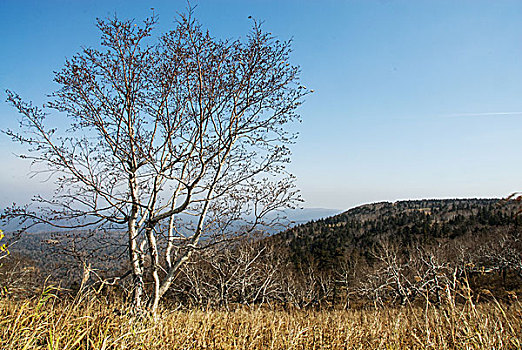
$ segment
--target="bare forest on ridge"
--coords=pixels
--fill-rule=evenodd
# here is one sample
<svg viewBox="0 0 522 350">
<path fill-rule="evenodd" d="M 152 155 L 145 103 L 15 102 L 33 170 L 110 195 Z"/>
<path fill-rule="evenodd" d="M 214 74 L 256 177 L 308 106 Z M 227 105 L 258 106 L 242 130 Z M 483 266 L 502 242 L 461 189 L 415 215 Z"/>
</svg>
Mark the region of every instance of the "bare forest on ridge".
<svg viewBox="0 0 522 350">
<path fill-rule="evenodd" d="M 177 277 L 175 287 L 168 294 L 166 303 L 186 307 L 233 307 L 237 305 L 280 305 L 299 308 L 320 307 L 357 308 L 366 305 L 401 305 L 426 301 L 441 303 L 445 293 L 466 280 L 477 300 L 488 300 L 493 296 L 507 302 L 513 301 L 522 291 L 522 249 L 520 241 L 522 218 L 516 215 L 519 208 L 516 202 L 494 199 L 456 199 L 452 200 L 427 200 L 374 203 L 357 207 L 338 215 L 299 225 L 270 236 L 263 235 L 243 237 L 210 246 L 201 254 L 193 257 Z M 78 290 L 87 263 L 93 272 L 86 282 L 100 290 L 104 289 L 113 293 L 124 293 L 127 287 L 125 277 L 112 287 L 107 282 L 113 276 L 124 276 L 127 269 L 124 237 L 117 232 L 106 232 L 101 244 L 99 231 L 95 235 L 82 231 L 75 234 L 70 232 L 28 234 L 17 243 L 15 252 L 19 262 L 11 261 L 2 268 L 3 281 L 18 280 L 20 284 L 28 282 L 20 276 L 30 273 L 43 278 L 49 274 L 58 285 L 74 290 Z M 22 267 L 21 261 L 31 262 L 32 268 Z"/>
</svg>

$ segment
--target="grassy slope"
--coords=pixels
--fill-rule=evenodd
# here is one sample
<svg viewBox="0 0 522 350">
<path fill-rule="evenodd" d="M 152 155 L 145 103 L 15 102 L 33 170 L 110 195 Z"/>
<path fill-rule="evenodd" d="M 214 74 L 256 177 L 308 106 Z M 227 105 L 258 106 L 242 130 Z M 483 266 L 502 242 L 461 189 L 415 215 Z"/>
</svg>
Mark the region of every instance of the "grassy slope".
<svg viewBox="0 0 522 350">
<path fill-rule="evenodd" d="M 486 304 L 475 305 L 469 300 L 464 304 L 455 306 L 451 302 L 440 308 L 431 306 L 377 309 L 369 310 L 295 310 L 289 311 L 252 308 L 232 311 L 182 311 L 162 310 L 155 319 L 147 318 L 137 319 L 129 314 L 120 315 L 114 309 L 122 306 L 99 299 L 64 301 L 53 296 L 50 290 L 38 298 L 22 301 L 0 299 L 0 348 L 5 349 L 238 349 L 476 349 L 522 349 L 522 304 L 516 301 L 509 306 L 493 302 Z"/>
</svg>

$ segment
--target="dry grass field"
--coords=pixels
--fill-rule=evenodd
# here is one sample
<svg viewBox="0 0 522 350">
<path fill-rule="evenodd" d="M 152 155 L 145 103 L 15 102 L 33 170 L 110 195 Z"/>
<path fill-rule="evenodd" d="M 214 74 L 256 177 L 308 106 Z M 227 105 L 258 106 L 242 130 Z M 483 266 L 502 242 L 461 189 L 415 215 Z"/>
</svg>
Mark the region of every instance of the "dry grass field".
<svg viewBox="0 0 522 350">
<path fill-rule="evenodd" d="M 439 308 L 432 305 L 364 310 L 279 310 L 263 308 L 239 308 L 233 311 L 173 310 L 162 309 L 155 318 L 145 317 L 139 318 L 117 311 L 123 305 L 115 305 L 102 298 L 78 297 L 74 300 L 63 300 L 55 296 L 52 289 L 47 289 L 39 297 L 28 300 L 18 300 L 0 299 L 0 349 L 7 349 L 350 349 L 522 349 L 522 305 L 517 301 L 508 305 L 493 301 L 476 305 L 470 301 L 456 305 L 450 302 Z"/>
</svg>

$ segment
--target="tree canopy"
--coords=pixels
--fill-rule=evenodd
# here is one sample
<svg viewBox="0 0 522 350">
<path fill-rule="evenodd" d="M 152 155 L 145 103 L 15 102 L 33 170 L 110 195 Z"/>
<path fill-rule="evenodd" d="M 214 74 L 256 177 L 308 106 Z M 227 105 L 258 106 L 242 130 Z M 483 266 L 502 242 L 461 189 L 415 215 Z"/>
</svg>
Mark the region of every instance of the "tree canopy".
<svg viewBox="0 0 522 350">
<path fill-rule="evenodd" d="M 152 39 L 157 17 L 153 16 L 140 23 L 134 20 L 98 19 L 97 26 L 101 33 L 100 48 L 86 48 L 66 61 L 63 68 L 54 75 L 60 87 L 41 108 L 23 100 L 14 92 L 8 91 L 8 100 L 21 114 L 21 129 L 5 131 L 13 140 L 29 146 L 26 157 L 39 164 L 39 169 L 50 174 L 57 188 L 51 197 L 35 196 L 31 206 L 14 206 L 5 210 L 3 219 L 18 219 L 27 227 L 41 223 L 66 228 L 90 228 L 125 227 L 128 235 L 129 258 L 133 279 L 134 306 L 140 310 L 146 301 L 153 310 L 171 285 L 180 266 L 211 237 L 250 232 L 261 226 L 273 223 L 275 216 L 268 213 L 295 206 L 301 200 L 292 177 L 284 168 L 290 157 L 288 146 L 297 136 L 288 131 L 288 123 L 299 120 L 297 109 L 309 91 L 299 83 L 299 68 L 289 63 L 291 41 L 281 41 L 263 30 L 257 20 L 245 40 L 220 40 L 215 38 L 194 19 L 193 11 L 178 16 L 174 29 Z M 65 131 L 48 128 L 48 117 L 57 112 L 65 114 L 70 124 Z M 144 282 L 147 277 L 153 280 L 153 290 L 146 290 Z"/>
</svg>

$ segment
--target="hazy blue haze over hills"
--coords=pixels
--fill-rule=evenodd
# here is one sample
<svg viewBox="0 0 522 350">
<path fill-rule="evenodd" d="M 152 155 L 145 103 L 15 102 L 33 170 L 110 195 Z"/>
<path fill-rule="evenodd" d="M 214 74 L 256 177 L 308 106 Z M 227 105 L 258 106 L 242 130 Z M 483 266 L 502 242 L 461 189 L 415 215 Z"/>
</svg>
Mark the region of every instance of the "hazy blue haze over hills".
<svg viewBox="0 0 522 350">
<path fill-rule="evenodd" d="M 337 209 L 317 208 L 304 208 L 302 209 L 298 209 L 290 210 L 286 212 L 287 219 L 290 225 L 293 225 L 305 223 L 309 221 L 327 217 L 337 214 L 342 211 Z M 31 232 L 38 233 L 58 231 L 67 231 L 66 229 L 58 230 L 50 225 L 42 224 L 28 230 Z M 11 224 L 3 226 L 2 229 L 7 232 L 16 230 L 20 228 L 18 224 L 12 223 Z"/>
</svg>

